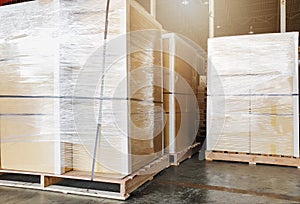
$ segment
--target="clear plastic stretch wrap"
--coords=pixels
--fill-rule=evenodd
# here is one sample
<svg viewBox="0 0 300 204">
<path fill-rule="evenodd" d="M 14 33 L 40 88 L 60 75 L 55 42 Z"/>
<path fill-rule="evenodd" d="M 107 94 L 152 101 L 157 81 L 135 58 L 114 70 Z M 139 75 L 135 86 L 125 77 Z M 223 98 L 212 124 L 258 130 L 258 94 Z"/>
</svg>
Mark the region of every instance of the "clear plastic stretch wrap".
<svg viewBox="0 0 300 204">
<path fill-rule="evenodd" d="M 56 167 L 56 163 L 60 163 L 60 156 L 56 156 L 56 148 L 59 148 L 59 123 L 58 119 L 59 105 L 59 99 L 56 97 L 59 93 L 58 83 L 59 59 L 59 45 L 58 32 L 59 24 L 58 1 L 52 1 L 48 3 L 45 1 L 37 1 L 23 4 L 6 6 L 0 9 L 0 72 L 0 96 L 1 117 L 0 122 L 1 130 L 1 168 L 20 170 L 30 170 L 51 172 L 60 171 Z"/>
<path fill-rule="evenodd" d="M 164 49 L 163 62 L 166 69 L 164 76 L 164 108 L 166 112 L 165 139 L 165 145 L 169 153 L 173 154 L 184 150 L 190 147 L 196 140 L 198 133 L 200 121 L 200 114 L 197 97 L 198 96 L 199 80 L 201 74 L 204 75 L 206 68 L 206 56 L 203 50 L 196 47 L 186 39 L 173 33 L 164 34 Z M 206 107 L 201 102 L 202 108 Z"/>
<path fill-rule="evenodd" d="M 285 155 L 299 157 L 299 117 L 298 62 L 298 33 L 292 33 L 265 34 L 215 38 L 209 40 L 209 46 L 208 53 L 209 57 L 208 82 L 208 150 L 212 150 L 266 154 L 279 155 Z"/>
<path fill-rule="evenodd" d="M 104 42 L 104 34 L 106 1 L 100 0 L 75 1 L 59 0 L 38 0 L 33 2 L 11 5 L 0 9 L 0 107 L 1 169 L 8 169 L 52 173 L 59 174 L 72 170 L 92 172 L 93 166 L 96 173 L 129 174 L 162 155 L 162 131 L 154 132 L 161 129 L 163 124 L 162 89 L 162 73 L 152 68 L 162 64 L 161 53 L 152 50 L 161 50 L 161 26 L 138 4 L 134 1 L 115 0 L 110 2 L 108 36 L 108 40 Z M 156 28 L 156 31 L 141 33 L 137 32 L 128 38 L 126 32 Z"/>
</svg>

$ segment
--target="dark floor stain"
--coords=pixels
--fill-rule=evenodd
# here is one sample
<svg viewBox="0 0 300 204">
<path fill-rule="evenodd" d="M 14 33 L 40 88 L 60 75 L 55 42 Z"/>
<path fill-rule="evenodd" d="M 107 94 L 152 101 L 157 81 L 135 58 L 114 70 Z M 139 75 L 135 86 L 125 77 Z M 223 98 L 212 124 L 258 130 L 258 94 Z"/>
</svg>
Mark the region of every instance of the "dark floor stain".
<svg viewBox="0 0 300 204">
<path fill-rule="evenodd" d="M 155 181 L 156 183 L 169 185 L 178 186 L 186 188 L 192 188 L 206 190 L 210 190 L 221 191 L 225 192 L 242 194 L 247 195 L 261 196 L 270 198 L 275 199 L 285 200 L 299 202 L 300 204 L 300 197 L 289 196 L 287 195 L 282 194 L 266 193 L 248 190 L 239 189 L 235 188 L 231 188 L 218 186 L 214 186 L 199 184 L 184 182 L 180 182 L 164 180 Z"/>
</svg>

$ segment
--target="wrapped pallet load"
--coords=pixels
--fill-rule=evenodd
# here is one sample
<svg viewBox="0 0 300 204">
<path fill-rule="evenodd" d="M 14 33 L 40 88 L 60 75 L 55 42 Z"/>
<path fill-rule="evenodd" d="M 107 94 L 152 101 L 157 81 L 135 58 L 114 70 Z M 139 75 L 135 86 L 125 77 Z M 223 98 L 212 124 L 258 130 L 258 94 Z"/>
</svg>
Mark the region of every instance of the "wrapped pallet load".
<svg viewBox="0 0 300 204">
<path fill-rule="evenodd" d="M 208 150 L 216 151 L 288 156 L 299 157 L 299 101 L 298 78 L 298 33 L 277 33 L 275 34 L 266 34 L 213 38 L 209 40 L 208 53 L 209 57 L 208 80 L 208 127 Z"/>
<path fill-rule="evenodd" d="M 16 4 L 0 8 L 0 19 L 1 23 L 0 36 L 0 79 L 0 98 L 1 116 L 0 120 L 1 144 L 1 169 L 7 169 L 43 172 L 55 172 L 60 173 L 64 170 L 60 164 L 62 159 L 60 154 L 59 113 L 59 88 L 59 40 L 57 36 L 59 25 L 59 13 L 52 11 L 57 11 L 59 7 L 58 1 L 51 1 L 49 4 L 44 1 L 37 1 L 18 5 Z"/>
<path fill-rule="evenodd" d="M 172 33 L 164 34 L 164 52 L 163 59 L 164 67 L 166 70 L 164 76 L 164 108 L 166 112 L 165 141 L 165 147 L 170 154 L 175 154 L 186 150 L 196 143 L 198 133 L 200 121 L 200 114 L 197 98 L 199 96 L 198 92 L 200 75 L 205 73 L 206 66 L 206 56 L 201 48 L 200 48 L 182 36 Z M 200 108 L 204 109 L 204 104 L 201 103 L 202 107 Z M 202 84 L 204 88 L 207 84 Z"/>
<path fill-rule="evenodd" d="M 154 70 L 153 66 L 161 66 L 161 25 L 152 18 L 139 4 L 132 0 L 125 1 L 121 0 L 111 1 L 109 10 L 107 40 L 103 41 L 105 29 L 106 2 L 101 0 L 75 1 L 40 0 L 8 6 L 0 11 L 0 48 L 0 107 L 1 169 L 61 174 L 67 171 L 80 171 L 124 175 L 128 175 L 163 155 L 163 141 L 161 129 L 163 124 L 162 89 L 162 71 Z M 126 36 L 129 31 L 134 33 Z"/>
</svg>

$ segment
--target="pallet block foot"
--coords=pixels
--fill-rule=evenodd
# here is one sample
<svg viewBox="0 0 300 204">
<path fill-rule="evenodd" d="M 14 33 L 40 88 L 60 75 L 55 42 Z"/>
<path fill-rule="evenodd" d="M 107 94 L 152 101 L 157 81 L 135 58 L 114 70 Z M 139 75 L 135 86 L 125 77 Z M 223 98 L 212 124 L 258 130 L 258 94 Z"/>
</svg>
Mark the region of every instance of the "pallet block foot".
<svg viewBox="0 0 300 204">
<path fill-rule="evenodd" d="M 190 159 L 192 156 L 200 151 L 201 147 L 200 143 L 197 143 L 193 145 L 180 152 L 176 153 L 173 153 L 169 155 L 170 165 L 175 166 L 181 165 L 179 164 L 187 159 Z"/>
<path fill-rule="evenodd" d="M 249 162 L 249 165 L 252 166 L 256 166 L 256 162 Z"/>
<path fill-rule="evenodd" d="M 44 188 L 45 188 L 56 183 L 60 182 L 62 179 L 63 178 L 58 178 L 52 177 L 41 175 L 41 187 Z"/>
</svg>

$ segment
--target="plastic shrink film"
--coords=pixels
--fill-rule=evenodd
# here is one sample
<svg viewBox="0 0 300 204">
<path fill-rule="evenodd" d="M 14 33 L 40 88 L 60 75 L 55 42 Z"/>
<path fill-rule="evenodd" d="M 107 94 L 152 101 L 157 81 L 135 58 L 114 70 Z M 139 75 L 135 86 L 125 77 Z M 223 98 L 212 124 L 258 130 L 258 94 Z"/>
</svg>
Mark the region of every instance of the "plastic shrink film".
<svg viewBox="0 0 300 204">
<path fill-rule="evenodd" d="M 206 57 L 203 50 L 200 49 L 182 37 L 172 33 L 166 33 L 163 42 L 164 50 L 163 61 L 165 70 L 164 79 L 164 108 L 166 112 L 165 139 L 165 146 L 169 153 L 175 153 L 183 150 L 194 144 L 199 129 L 200 119 L 200 113 L 197 99 L 198 93 L 198 87 L 200 75 L 205 73 L 206 66 Z"/>
<path fill-rule="evenodd" d="M 255 153 L 261 154 L 284 155 L 299 157 L 299 110 L 298 73 L 298 33 L 280 33 L 276 34 L 266 34 L 246 36 L 223 37 L 219 38 L 209 39 L 208 56 L 209 54 L 208 85 L 208 130 L 208 150 Z"/>
<path fill-rule="evenodd" d="M 0 11 L 0 75 L 1 169 L 8 169 L 52 173 L 59 174 L 72 170 L 91 172 L 93 159 L 95 159 L 95 173 L 129 174 L 160 156 L 162 147 L 162 135 L 160 131 L 162 124 L 162 92 L 158 85 L 162 80 L 162 73 L 151 68 L 155 65 L 160 66 L 161 60 L 159 52 L 161 44 L 160 25 L 134 1 L 110 1 L 108 39 L 104 44 L 105 7 L 107 2 L 99 0 L 75 1 L 41 0 L 7 6 Z M 131 42 L 125 32 L 143 29 L 158 29 L 144 35 L 136 33 Z M 97 128 L 99 140 L 95 148 Z M 147 67 L 140 71 L 138 67 Z"/>
<path fill-rule="evenodd" d="M 55 97 L 59 95 L 58 80 L 59 49 L 58 29 L 59 15 L 58 10 L 59 6 L 58 1 L 52 1 L 48 3 L 45 1 L 37 1 L 28 3 L 11 5 L 0 8 L 0 81 L 0 98 L 1 116 L 0 120 L 1 142 L 1 168 L 28 171 L 53 172 L 61 171 L 55 168 L 59 158 L 56 151 L 59 146 L 59 123 L 57 120 L 58 116 L 59 98 Z"/>
</svg>

